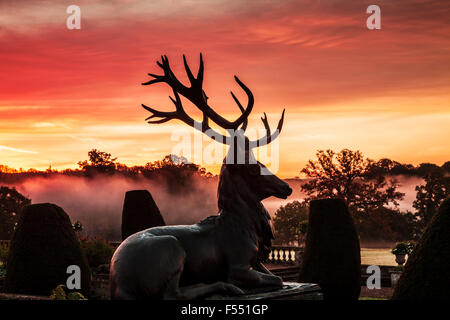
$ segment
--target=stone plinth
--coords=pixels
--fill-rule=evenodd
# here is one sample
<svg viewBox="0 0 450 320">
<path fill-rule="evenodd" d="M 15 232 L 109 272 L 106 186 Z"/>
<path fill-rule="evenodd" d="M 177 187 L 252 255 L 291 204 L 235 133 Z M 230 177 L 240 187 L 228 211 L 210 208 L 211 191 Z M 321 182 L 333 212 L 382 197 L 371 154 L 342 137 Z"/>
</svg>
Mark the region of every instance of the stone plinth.
<svg viewBox="0 0 450 320">
<path fill-rule="evenodd" d="M 320 288 L 317 284 L 307 283 L 288 282 L 284 282 L 281 289 L 272 290 L 268 291 L 261 290 L 253 290 L 244 295 L 238 296 L 223 296 L 215 295 L 207 299 L 210 300 L 323 300 L 323 296 Z"/>
</svg>

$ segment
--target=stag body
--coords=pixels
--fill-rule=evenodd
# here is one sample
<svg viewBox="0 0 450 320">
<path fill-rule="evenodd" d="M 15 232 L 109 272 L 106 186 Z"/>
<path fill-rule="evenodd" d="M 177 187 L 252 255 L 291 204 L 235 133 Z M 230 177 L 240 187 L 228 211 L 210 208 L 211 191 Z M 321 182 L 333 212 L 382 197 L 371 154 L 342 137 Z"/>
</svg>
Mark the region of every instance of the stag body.
<svg viewBox="0 0 450 320">
<path fill-rule="evenodd" d="M 222 118 L 210 108 L 206 102 L 207 98 L 202 88 L 203 70 L 203 62 L 201 58 L 197 79 L 193 76 L 185 60 L 185 67 L 191 84 L 190 88 L 184 86 L 175 77 L 169 66 L 167 57 L 162 57 L 162 62 L 157 64 L 165 71 L 163 76 L 151 75 L 154 79 L 144 84 L 164 82 L 170 85 L 174 91 L 175 99 L 170 98 L 177 108 L 175 112 L 161 112 L 143 105 L 153 115 L 148 118 L 149 123 L 163 123 L 172 119 L 178 119 L 203 132 L 217 141 L 230 145 L 230 150 L 222 166 L 219 179 L 218 196 L 219 215 L 207 218 L 196 225 L 155 227 L 131 235 L 119 246 L 112 257 L 110 274 L 111 294 L 112 299 L 192 299 L 206 296 L 219 291 L 226 291 L 236 294 L 243 294 L 241 289 L 264 287 L 279 287 L 283 284 L 280 278 L 270 273 L 261 263 L 268 255 L 273 237 L 269 214 L 260 201 L 271 196 L 286 198 L 292 191 L 288 184 L 269 172 L 265 166 L 254 159 L 251 148 L 271 142 L 277 136 L 283 124 L 284 111 L 275 134 L 271 134 L 266 115 L 262 120 L 267 132 L 267 136 L 257 141 L 250 141 L 244 134 L 247 124 L 247 118 L 253 107 L 253 97 L 249 89 L 235 76 L 235 79 L 248 95 L 248 105 L 245 110 L 236 97 L 232 94 L 242 113 L 236 121 L 230 122 Z M 195 104 L 203 113 L 203 123 L 198 123 L 187 115 L 182 106 L 179 93 Z M 232 134 L 231 138 L 222 136 L 209 127 L 209 118 Z M 242 141 L 235 145 L 229 141 Z M 245 159 L 242 164 L 236 159 Z M 150 120 L 156 117 L 161 120 Z"/>
<path fill-rule="evenodd" d="M 262 265 L 260 261 L 268 254 L 273 237 L 270 225 L 270 216 L 260 201 L 270 195 L 286 198 L 292 191 L 287 184 L 273 175 L 260 175 L 259 169 L 262 164 L 244 165 L 224 164 L 221 171 L 218 193 L 220 213 L 216 216 L 212 216 L 195 225 L 155 227 L 136 233 L 125 240 L 113 255 L 111 267 L 111 283 L 112 297 L 118 299 L 159 298 L 178 298 L 193 299 L 219 291 L 229 291 L 235 294 L 242 293 L 239 288 L 279 287 L 282 283 L 280 278 L 271 274 Z"/>
</svg>

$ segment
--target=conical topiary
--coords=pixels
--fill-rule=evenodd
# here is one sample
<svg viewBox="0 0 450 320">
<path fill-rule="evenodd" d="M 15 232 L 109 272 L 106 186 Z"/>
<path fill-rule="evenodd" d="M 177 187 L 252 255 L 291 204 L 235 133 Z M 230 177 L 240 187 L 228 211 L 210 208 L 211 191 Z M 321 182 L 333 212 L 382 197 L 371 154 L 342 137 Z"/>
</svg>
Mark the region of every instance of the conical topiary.
<svg viewBox="0 0 450 320">
<path fill-rule="evenodd" d="M 89 293 L 90 285 L 90 271 L 86 259 L 82 253 L 78 240 L 73 229 L 69 218 L 62 208 L 50 203 L 30 205 L 24 208 L 12 240 L 7 265 L 7 270 L 5 282 L 6 292 L 42 295 L 49 295 L 54 288 L 61 284 L 66 284 L 68 278 L 72 273 L 67 274 L 67 268 L 71 265 L 77 265 L 81 270 L 81 289 L 76 291 L 80 291 L 85 294 Z"/>
<path fill-rule="evenodd" d="M 399 300 L 416 300 L 443 299 L 448 300 L 450 296 L 450 196 L 441 205 L 439 210 L 431 220 L 418 243 L 409 257 L 395 289 L 392 299 Z"/>
<path fill-rule="evenodd" d="M 318 283 L 322 290 L 325 299 L 355 300 L 358 299 L 360 292 L 361 270 L 360 248 L 359 241 L 354 224 L 344 200 L 338 199 L 323 199 L 311 201 L 305 251 L 300 271 L 299 278 L 299 282 L 307 282 Z"/>
<path fill-rule="evenodd" d="M 134 190 L 126 192 L 123 208 L 122 217 L 122 240 L 124 240 L 130 235 L 148 228 L 165 225 L 165 223 L 156 204 L 149 191 L 145 190 Z"/>
</svg>

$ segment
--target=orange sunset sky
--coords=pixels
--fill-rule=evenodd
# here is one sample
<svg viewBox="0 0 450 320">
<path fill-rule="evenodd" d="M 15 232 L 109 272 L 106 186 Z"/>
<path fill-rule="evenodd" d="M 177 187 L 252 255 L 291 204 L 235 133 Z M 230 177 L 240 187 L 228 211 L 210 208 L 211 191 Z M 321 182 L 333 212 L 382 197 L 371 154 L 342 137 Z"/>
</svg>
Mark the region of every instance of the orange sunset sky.
<svg viewBox="0 0 450 320">
<path fill-rule="evenodd" d="M 228 91 L 233 90 L 245 105 L 246 97 L 232 77 L 236 74 L 254 92 L 255 104 L 248 127 L 263 129 L 260 117 L 266 111 L 272 128 L 276 127 L 282 109 L 286 107 L 286 119 L 280 139 L 279 177 L 295 177 L 309 159 L 313 159 L 317 149 L 358 149 L 373 160 L 383 157 L 417 165 L 422 162 L 442 163 L 450 159 L 450 2 L 425 0 L 356 0 L 298 1 L 252 0 L 158 0 L 148 1 L 128 0 L 50 1 L 0 0 L 0 163 L 15 168 L 75 168 L 77 161 L 86 159 L 88 150 L 95 148 L 112 153 L 120 162 L 131 165 L 157 160 L 170 153 L 176 143 L 170 136 L 175 129 L 185 127 L 181 122 L 173 121 L 159 125 L 149 125 L 143 120 L 149 115 L 140 107 L 141 103 L 167 111 L 174 108 L 167 96 L 172 92 L 164 85 L 140 86 L 149 79 L 147 73 L 161 73 L 155 62 L 166 53 L 174 70 L 181 80 L 187 80 L 181 61 L 183 52 L 194 70 L 198 67 L 199 53 L 203 53 L 205 64 L 205 89 L 215 110 L 232 121 L 240 114 Z M 368 30 L 366 7 L 375 3 L 381 7 L 381 30 Z M 68 30 L 66 9 L 71 3 L 81 7 L 81 30 Z M 199 112 L 185 102 L 186 109 L 199 120 Z M 207 169 L 217 173 L 218 166 L 206 165 Z"/>
</svg>

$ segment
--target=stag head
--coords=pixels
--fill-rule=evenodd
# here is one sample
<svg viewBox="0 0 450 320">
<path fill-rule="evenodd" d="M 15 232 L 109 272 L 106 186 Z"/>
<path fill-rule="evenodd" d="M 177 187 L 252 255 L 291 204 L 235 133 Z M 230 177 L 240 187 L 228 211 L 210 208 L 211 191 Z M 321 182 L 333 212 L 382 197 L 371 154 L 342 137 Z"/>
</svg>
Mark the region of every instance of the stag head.
<svg viewBox="0 0 450 320">
<path fill-rule="evenodd" d="M 185 69 L 190 83 L 189 87 L 181 83 L 176 77 L 171 69 L 167 56 L 161 56 L 161 62 L 157 60 L 157 64 L 163 71 L 163 75 L 149 74 L 153 79 L 141 85 L 150 85 L 156 83 L 165 83 L 172 88 L 174 97 L 169 97 L 175 106 L 175 111 L 167 112 L 160 111 L 142 104 L 142 107 L 152 114 L 146 120 L 151 124 L 160 124 L 175 119 L 181 120 L 188 125 L 204 133 L 211 138 L 230 147 L 221 170 L 219 190 L 223 188 L 242 188 L 249 189 L 253 192 L 242 192 L 254 195 L 258 202 L 272 195 L 284 199 L 293 192 L 288 184 L 274 175 L 262 164 L 255 159 L 252 149 L 269 144 L 277 138 L 282 129 L 285 110 L 283 111 L 276 130 L 271 132 L 266 113 L 261 119 L 266 131 L 266 135 L 257 140 L 252 141 L 245 136 L 245 132 L 248 122 L 248 117 L 253 109 L 254 99 L 252 92 L 236 75 L 234 79 L 247 95 L 248 99 L 246 108 L 244 108 L 233 92 L 230 92 L 233 99 L 241 111 L 240 117 L 233 121 L 227 120 L 214 111 L 208 104 L 208 99 L 203 87 L 204 65 L 202 56 L 200 53 L 200 63 L 196 78 L 192 72 L 183 54 L 183 60 Z M 203 113 L 203 119 L 201 123 L 190 117 L 183 108 L 180 95 L 192 102 Z M 212 129 L 209 125 L 209 119 L 226 130 L 229 136 L 225 136 Z"/>
</svg>

